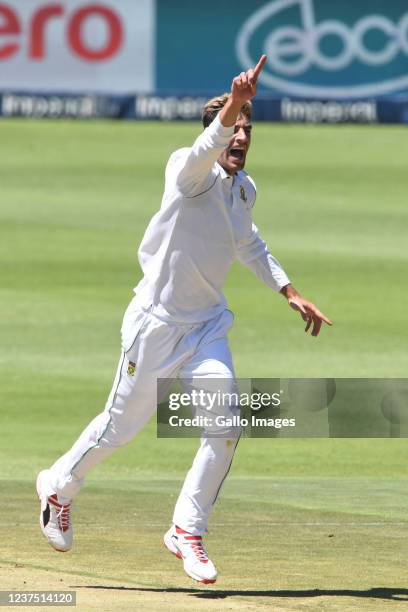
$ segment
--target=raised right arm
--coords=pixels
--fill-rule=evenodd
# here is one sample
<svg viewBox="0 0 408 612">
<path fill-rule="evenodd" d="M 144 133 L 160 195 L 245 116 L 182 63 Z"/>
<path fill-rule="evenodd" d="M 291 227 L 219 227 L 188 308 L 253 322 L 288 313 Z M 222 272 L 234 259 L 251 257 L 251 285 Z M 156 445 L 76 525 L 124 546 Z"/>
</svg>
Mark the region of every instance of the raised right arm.
<svg viewBox="0 0 408 612">
<path fill-rule="evenodd" d="M 200 134 L 186 155 L 186 149 L 182 150 L 174 155 L 171 160 L 171 168 L 175 173 L 176 183 L 181 192 L 187 196 L 193 196 L 210 187 L 213 179 L 211 170 L 217 160 L 223 151 L 228 145 L 234 131 L 234 127 L 227 127 L 221 124 L 218 114 L 213 122 Z"/>
<path fill-rule="evenodd" d="M 211 186 L 211 181 L 216 179 L 211 174 L 212 167 L 228 144 L 233 135 L 235 123 L 243 105 L 256 95 L 256 86 L 257 80 L 266 60 L 267 56 L 263 55 L 255 68 L 242 73 L 233 79 L 230 97 L 215 119 L 196 140 L 187 155 L 180 153 L 171 159 L 171 168 L 175 173 L 176 183 L 181 192 L 188 196 L 192 196 Z"/>
</svg>

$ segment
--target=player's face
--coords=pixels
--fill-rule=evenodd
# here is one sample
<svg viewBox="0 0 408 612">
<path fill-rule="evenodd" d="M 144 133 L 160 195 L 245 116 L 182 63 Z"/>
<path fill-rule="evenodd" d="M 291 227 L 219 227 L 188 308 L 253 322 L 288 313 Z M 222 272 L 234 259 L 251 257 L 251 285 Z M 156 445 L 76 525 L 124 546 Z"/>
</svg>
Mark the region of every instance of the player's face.
<svg viewBox="0 0 408 612">
<path fill-rule="evenodd" d="M 240 115 L 235 125 L 235 132 L 229 143 L 228 147 L 223 152 L 219 158 L 218 162 L 228 174 L 232 175 L 245 167 L 246 157 L 251 141 L 251 134 L 252 126 L 248 118 L 243 115 Z"/>
</svg>

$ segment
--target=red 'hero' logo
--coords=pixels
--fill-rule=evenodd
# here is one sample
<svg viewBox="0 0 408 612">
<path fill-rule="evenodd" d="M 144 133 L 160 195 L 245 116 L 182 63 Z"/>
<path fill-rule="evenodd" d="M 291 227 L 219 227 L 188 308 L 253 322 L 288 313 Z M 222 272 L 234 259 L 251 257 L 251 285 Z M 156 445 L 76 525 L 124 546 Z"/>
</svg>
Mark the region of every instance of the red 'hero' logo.
<svg viewBox="0 0 408 612">
<path fill-rule="evenodd" d="M 100 4 L 89 4 L 77 9 L 68 17 L 65 31 L 67 43 L 74 53 L 83 60 L 90 61 L 101 61 L 113 58 L 121 48 L 123 41 L 123 29 L 120 17 L 112 9 Z M 47 25 L 52 20 L 64 17 L 65 9 L 61 3 L 51 3 L 39 7 L 30 17 L 28 27 L 28 57 L 34 60 L 42 60 L 46 55 L 46 39 Z M 17 53 L 21 46 L 17 38 L 22 34 L 21 23 L 17 13 L 10 5 L 0 3 L 0 60 L 8 59 Z M 102 47 L 96 49 L 89 44 L 84 35 L 84 28 L 88 19 L 95 16 L 104 21 L 106 28 L 107 36 Z M 1 37 L 7 36 L 7 42 L 2 42 Z"/>
</svg>

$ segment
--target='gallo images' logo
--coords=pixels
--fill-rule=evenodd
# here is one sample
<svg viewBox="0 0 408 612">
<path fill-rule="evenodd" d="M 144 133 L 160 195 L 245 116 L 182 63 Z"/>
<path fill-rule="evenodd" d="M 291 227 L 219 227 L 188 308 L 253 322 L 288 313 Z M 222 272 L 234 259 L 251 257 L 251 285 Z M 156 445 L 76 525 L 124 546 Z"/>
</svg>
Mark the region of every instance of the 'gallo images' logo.
<svg viewBox="0 0 408 612">
<path fill-rule="evenodd" d="M 315 11 L 319 6 L 319 0 L 272 0 L 250 16 L 240 29 L 236 42 L 236 53 L 241 64 L 245 70 L 255 64 L 261 51 L 268 56 L 267 66 L 259 77 L 262 84 L 277 91 L 297 96 L 328 98 L 347 98 L 376 96 L 408 89 L 408 12 L 394 19 L 380 14 L 367 14 L 371 4 L 368 0 L 351 4 L 348 12 L 359 9 L 360 19 L 350 16 L 348 24 L 334 18 L 316 21 Z M 320 5 L 326 13 L 328 4 L 320 0 Z"/>
</svg>

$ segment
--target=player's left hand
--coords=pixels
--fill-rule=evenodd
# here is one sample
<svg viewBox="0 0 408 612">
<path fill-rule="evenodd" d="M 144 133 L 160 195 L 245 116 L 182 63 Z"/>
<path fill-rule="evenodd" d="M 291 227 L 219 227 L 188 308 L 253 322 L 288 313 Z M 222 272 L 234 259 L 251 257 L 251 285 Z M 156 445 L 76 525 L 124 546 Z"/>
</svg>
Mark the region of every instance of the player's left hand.
<svg viewBox="0 0 408 612">
<path fill-rule="evenodd" d="M 300 296 L 293 287 L 290 285 L 286 287 L 282 292 L 288 300 L 288 304 L 295 310 L 299 312 L 302 318 L 306 323 L 305 332 L 308 332 L 312 325 L 313 324 L 311 335 L 316 337 L 319 333 L 323 322 L 331 326 L 333 322 L 327 317 L 312 303 Z"/>
<path fill-rule="evenodd" d="M 287 299 L 289 304 L 294 310 L 299 311 L 303 319 L 306 323 L 305 332 L 308 332 L 313 322 L 313 326 L 311 335 L 316 337 L 319 333 L 323 322 L 331 326 L 333 322 L 329 319 L 312 303 L 299 296 Z"/>
</svg>

